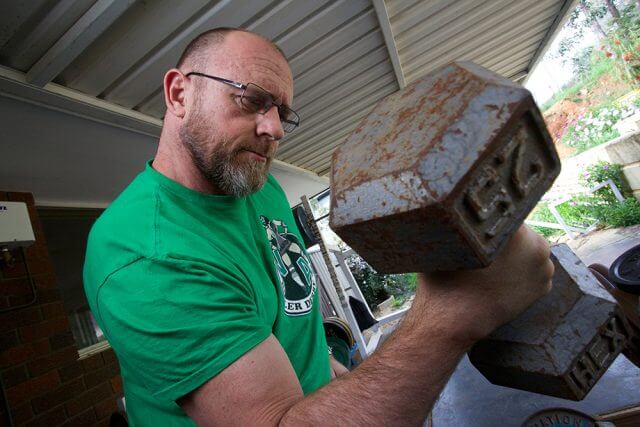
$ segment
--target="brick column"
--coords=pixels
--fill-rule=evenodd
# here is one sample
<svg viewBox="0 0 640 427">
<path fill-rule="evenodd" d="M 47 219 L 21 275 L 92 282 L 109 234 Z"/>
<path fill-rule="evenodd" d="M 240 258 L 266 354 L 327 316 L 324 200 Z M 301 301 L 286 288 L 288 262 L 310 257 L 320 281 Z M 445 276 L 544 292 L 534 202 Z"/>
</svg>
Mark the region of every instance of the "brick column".
<svg viewBox="0 0 640 427">
<path fill-rule="evenodd" d="M 19 201 L 27 203 L 36 242 L 26 250 L 26 261 L 19 250 L 12 251 L 16 259 L 16 265 L 10 268 L 3 264 L 0 268 L 0 311 L 30 303 L 33 298 L 31 287 L 27 274 L 27 263 L 37 291 L 37 298 L 34 304 L 0 314 L 0 371 L 4 388 L 4 395 L 9 407 L 14 426 L 42 426 L 51 427 L 63 424 L 80 426 L 107 425 L 111 413 L 117 409 L 116 398 L 122 395 L 122 386 L 117 360 L 112 350 L 107 350 L 80 361 L 67 316 L 57 284 L 52 264 L 49 258 L 45 237 L 35 208 L 33 196 L 29 193 L 0 192 L 0 201 Z M 4 405 L 0 405 L 0 426 L 9 424 Z"/>
</svg>

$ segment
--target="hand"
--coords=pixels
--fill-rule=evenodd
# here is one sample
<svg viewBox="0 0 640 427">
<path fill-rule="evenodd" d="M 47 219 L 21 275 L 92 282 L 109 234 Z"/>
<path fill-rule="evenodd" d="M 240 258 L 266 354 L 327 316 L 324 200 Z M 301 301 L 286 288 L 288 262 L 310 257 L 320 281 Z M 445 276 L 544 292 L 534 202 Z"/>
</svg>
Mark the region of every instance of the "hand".
<svg viewBox="0 0 640 427">
<path fill-rule="evenodd" d="M 331 373 L 331 378 L 332 380 L 336 378 L 346 374 L 349 373 L 349 370 L 339 362 L 331 355 L 330 354 L 329 358 Z"/>
<path fill-rule="evenodd" d="M 551 289 L 551 280 L 554 268 L 550 258 L 550 247 L 544 239 L 523 225 L 516 233 L 491 265 L 483 269 L 449 272 L 439 272 L 418 276 L 423 285 L 418 287 L 415 300 L 424 305 L 423 310 L 435 310 L 442 315 L 448 333 L 471 344 L 485 337 L 498 327 L 514 318 Z"/>
</svg>

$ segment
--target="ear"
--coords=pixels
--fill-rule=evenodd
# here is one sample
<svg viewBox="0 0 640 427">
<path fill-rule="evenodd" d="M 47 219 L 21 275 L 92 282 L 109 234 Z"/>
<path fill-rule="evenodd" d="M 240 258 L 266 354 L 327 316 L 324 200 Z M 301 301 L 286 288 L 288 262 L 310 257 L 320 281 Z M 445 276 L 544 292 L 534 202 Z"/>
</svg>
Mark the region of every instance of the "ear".
<svg viewBox="0 0 640 427">
<path fill-rule="evenodd" d="M 165 102 L 167 109 L 167 113 L 180 118 L 184 117 L 186 110 L 185 106 L 186 98 L 186 89 L 187 79 L 183 73 L 179 70 L 174 68 L 170 70 L 165 74 L 163 84 Z"/>
</svg>

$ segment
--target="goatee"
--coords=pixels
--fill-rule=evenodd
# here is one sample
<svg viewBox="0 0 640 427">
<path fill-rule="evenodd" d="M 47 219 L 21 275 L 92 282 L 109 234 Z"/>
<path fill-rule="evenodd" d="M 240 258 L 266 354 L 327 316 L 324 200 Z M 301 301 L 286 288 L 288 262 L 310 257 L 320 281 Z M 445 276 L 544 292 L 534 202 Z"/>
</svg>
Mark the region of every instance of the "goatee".
<svg viewBox="0 0 640 427">
<path fill-rule="evenodd" d="M 180 128 L 180 138 L 187 148 L 195 165 L 206 180 L 224 194 L 230 195 L 240 198 L 245 197 L 261 189 L 267 179 L 271 160 L 270 156 L 264 162 L 238 159 L 238 155 L 244 150 L 240 148 L 230 150 L 228 141 L 224 141 L 220 144 L 218 149 L 209 154 L 204 149 L 200 139 L 189 130 L 186 124 Z"/>
</svg>

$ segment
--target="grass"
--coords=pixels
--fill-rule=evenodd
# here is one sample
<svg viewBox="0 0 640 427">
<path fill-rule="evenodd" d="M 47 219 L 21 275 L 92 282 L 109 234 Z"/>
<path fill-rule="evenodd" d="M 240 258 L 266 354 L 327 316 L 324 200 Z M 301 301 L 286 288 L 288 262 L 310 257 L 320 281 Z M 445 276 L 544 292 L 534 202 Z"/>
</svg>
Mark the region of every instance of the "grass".
<svg viewBox="0 0 640 427">
<path fill-rule="evenodd" d="M 405 301 L 405 298 L 401 297 L 397 298 L 394 297 L 394 300 L 392 304 L 392 307 L 395 309 L 402 307 Z"/>
<path fill-rule="evenodd" d="M 556 206 L 557 210 L 568 225 L 582 228 L 586 228 L 595 222 L 596 218 L 592 212 L 591 201 L 589 197 L 584 197 L 576 196 L 572 201 L 566 202 Z M 539 203 L 529 217 L 530 220 L 540 221 L 544 222 L 557 223 L 557 221 L 546 203 Z M 564 231 L 559 229 L 537 226 L 531 226 L 532 229 L 547 239 L 551 239 L 564 233 Z"/>
<path fill-rule="evenodd" d="M 580 98 L 575 98 L 576 94 L 580 92 L 584 88 L 588 89 L 594 86 L 605 74 L 609 74 L 614 75 L 613 70 L 614 64 L 612 60 L 606 58 L 595 62 L 586 75 L 581 78 L 566 85 L 550 99 L 543 104 L 542 103 L 541 109 L 543 112 L 547 110 L 558 102 L 566 99 L 570 99 L 575 102 L 583 102 Z"/>
<path fill-rule="evenodd" d="M 633 198 L 629 189 L 624 180 L 621 165 L 601 162 L 588 166 L 581 175 L 581 179 L 586 188 L 592 187 L 596 184 L 610 179 L 615 183 L 625 199 L 621 204 L 609 187 L 604 187 L 589 195 L 585 194 L 576 194 L 571 200 L 556 206 L 557 210 L 567 224 L 582 228 L 586 228 L 595 223 L 602 227 L 610 227 L 617 228 L 640 224 L 640 202 Z M 555 223 L 556 220 L 546 203 L 539 203 L 528 218 L 532 220 Z M 558 229 L 536 226 L 530 227 L 548 240 L 553 240 L 564 232 Z"/>
</svg>

